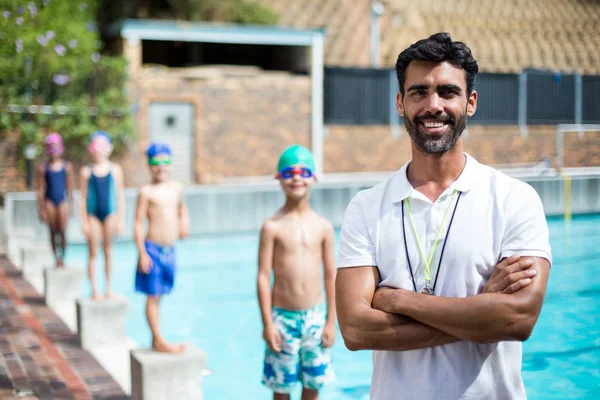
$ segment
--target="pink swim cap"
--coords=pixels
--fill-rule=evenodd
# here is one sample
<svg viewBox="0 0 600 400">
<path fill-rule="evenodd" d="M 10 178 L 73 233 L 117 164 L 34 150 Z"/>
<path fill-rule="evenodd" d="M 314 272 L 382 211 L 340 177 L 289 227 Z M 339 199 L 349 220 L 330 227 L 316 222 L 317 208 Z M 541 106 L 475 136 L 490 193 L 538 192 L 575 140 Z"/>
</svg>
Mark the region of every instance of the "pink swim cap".
<svg viewBox="0 0 600 400">
<path fill-rule="evenodd" d="M 64 148 L 62 137 L 57 133 L 51 133 L 46 137 L 45 142 L 45 150 L 47 154 L 63 154 Z"/>
</svg>

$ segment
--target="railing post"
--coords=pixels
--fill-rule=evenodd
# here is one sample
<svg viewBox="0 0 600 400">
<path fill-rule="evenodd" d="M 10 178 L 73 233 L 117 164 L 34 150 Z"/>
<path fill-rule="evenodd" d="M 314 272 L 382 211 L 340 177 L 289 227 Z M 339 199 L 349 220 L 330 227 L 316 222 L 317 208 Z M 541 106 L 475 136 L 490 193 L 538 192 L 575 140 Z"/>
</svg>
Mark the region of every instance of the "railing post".
<svg viewBox="0 0 600 400">
<path fill-rule="evenodd" d="M 525 137 L 528 135 L 527 120 L 527 71 L 522 71 L 519 77 L 519 112 L 518 119 L 521 137 Z"/>
<path fill-rule="evenodd" d="M 575 73 L 575 83 L 574 87 L 575 95 L 575 99 L 574 103 L 575 107 L 575 124 L 580 125 L 582 124 L 582 109 L 583 105 L 582 96 L 582 77 L 580 73 Z M 583 130 L 579 128 L 578 133 L 578 137 L 583 139 L 584 134 Z"/>
</svg>

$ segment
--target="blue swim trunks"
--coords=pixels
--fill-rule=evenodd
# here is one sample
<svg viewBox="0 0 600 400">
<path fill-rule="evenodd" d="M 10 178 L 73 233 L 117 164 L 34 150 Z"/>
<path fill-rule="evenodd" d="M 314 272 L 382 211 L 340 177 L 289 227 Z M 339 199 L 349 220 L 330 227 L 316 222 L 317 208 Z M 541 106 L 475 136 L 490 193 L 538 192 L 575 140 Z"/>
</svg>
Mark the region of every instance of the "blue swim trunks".
<svg viewBox="0 0 600 400">
<path fill-rule="evenodd" d="M 262 383 L 267 387 L 278 393 L 289 393 L 294 390 L 297 383 L 301 382 L 304 388 L 319 390 L 335 378 L 328 349 L 322 348 L 321 341 L 326 318 L 323 306 L 320 305 L 307 310 L 294 311 L 273 307 L 273 317 L 275 326 L 282 336 L 282 350 L 279 354 L 266 347 Z"/>
<path fill-rule="evenodd" d="M 173 246 L 162 246 L 147 240 L 145 242 L 145 248 L 152 262 L 151 268 L 148 274 L 143 273 L 137 267 L 136 271 L 135 288 L 137 292 L 141 292 L 151 296 L 157 296 L 170 293 L 174 285 L 175 263 L 175 250 Z"/>
</svg>

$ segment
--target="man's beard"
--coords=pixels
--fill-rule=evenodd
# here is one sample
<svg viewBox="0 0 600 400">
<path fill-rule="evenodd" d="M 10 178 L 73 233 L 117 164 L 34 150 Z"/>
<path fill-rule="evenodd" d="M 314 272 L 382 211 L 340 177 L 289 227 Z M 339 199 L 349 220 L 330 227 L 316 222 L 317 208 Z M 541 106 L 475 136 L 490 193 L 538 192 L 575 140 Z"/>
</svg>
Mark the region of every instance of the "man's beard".
<svg viewBox="0 0 600 400">
<path fill-rule="evenodd" d="M 466 113 L 461 115 L 458 119 L 449 118 L 444 120 L 428 117 L 417 117 L 412 121 L 408 118 L 404 117 L 404 124 L 411 138 L 419 150 L 424 153 L 441 155 L 453 149 L 458 139 L 462 134 L 466 126 L 467 117 Z M 440 135 L 431 135 L 421 132 L 418 127 L 419 123 L 425 119 L 430 121 L 435 120 L 446 122 L 450 125 L 448 132 Z"/>
</svg>

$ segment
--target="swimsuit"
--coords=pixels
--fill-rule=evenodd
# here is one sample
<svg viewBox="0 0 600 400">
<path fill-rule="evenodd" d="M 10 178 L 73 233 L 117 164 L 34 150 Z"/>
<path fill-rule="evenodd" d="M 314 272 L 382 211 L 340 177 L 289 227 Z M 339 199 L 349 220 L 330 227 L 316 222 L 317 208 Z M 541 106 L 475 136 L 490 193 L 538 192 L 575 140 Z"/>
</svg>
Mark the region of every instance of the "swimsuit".
<svg viewBox="0 0 600 400">
<path fill-rule="evenodd" d="M 328 349 L 322 348 L 321 340 L 326 319 L 322 304 L 307 310 L 290 310 L 274 307 L 273 312 L 274 323 L 282 338 L 281 352 L 277 353 L 267 347 L 265 354 L 262 383 L 269 388 L 278 393 L 289 393 L 293 391 L 297 382 L 302 382 L 303 387 L 310 389 L 320 389 L 335 378 Z"/>
<path fill-rule="evenodd" d="M 145 249 L 152 262 L 151 269 L 147 274 L 142 272 L 136 268 L 135 290 L 151 296 L 156 296 L 170 293 L 174 284 L 175 262 L 175 250 L 173 246 L 161 246 L 153 242 L 145 240 Z"/>
<path fill-rule="evenodd" d="M 96 217 L 102 224 L 106 218 L 115 212 L 117 207 L 116 190 L 116 185 L 115 180 L 110 170 L 107 175 L 103 177 L 99 177 L 93 174 L 93 171 L 90 166 L 91 175 L 88 183 L 87 206 L 87 213 Z"/>
<path fill-rule="evenodd" d="M 66 170 L 64 162 L 61 169 L 57 171 L 50 170 L 49 164 L 46 164 L 45 171 L 45 183 L 46 187 L 45 194 L 45 199 L 50 201 L 57 207 L 67 198 L 66 187 Z"/>
</svg>

